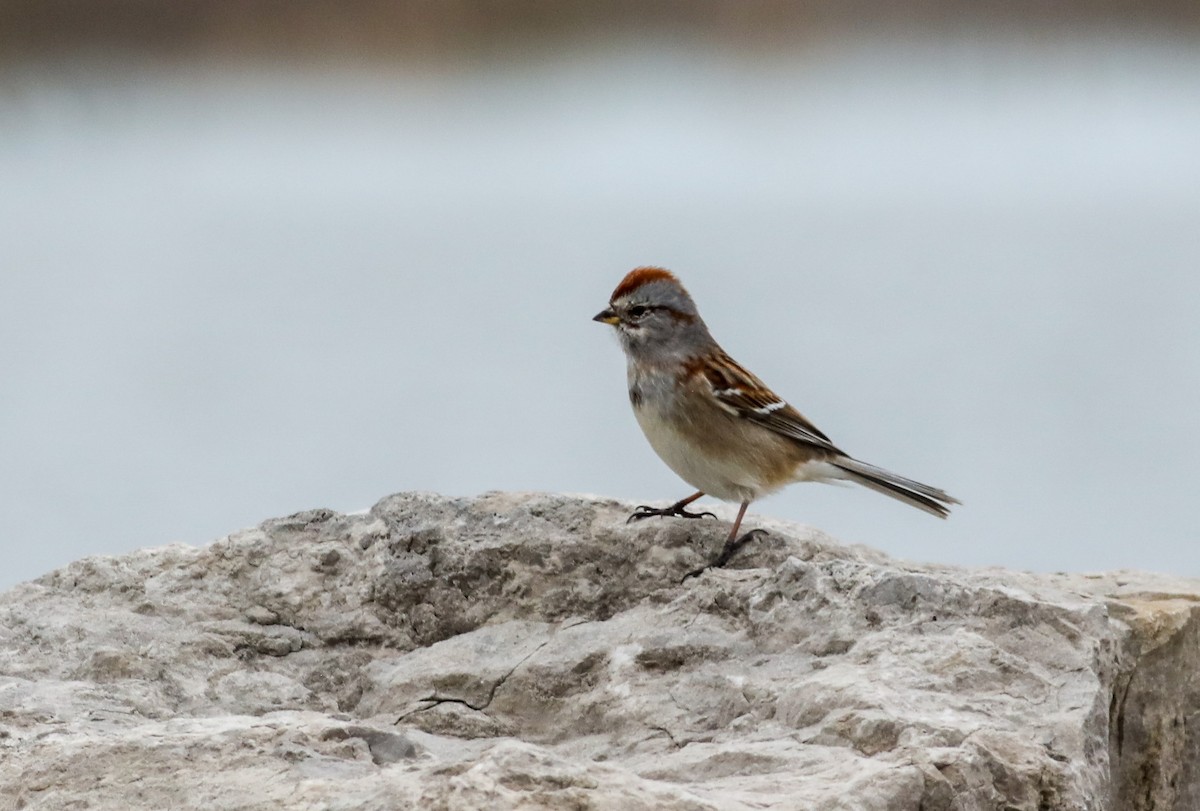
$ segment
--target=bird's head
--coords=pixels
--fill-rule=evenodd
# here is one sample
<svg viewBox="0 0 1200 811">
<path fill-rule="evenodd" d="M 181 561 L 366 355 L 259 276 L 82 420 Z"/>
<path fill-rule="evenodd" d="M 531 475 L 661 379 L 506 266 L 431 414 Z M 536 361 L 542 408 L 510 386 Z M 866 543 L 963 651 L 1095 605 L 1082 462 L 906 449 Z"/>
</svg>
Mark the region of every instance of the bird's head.
<svg viewBox="0 0 1200 811">
<path fill-rule="evenodd" d="M 674 355 L 687 355 L 706 346 L 712 340 L 689 293 L 672 273 L 659 267 L 639 267 L 627 274 L 613 292 L 608 307 L 596 315 L 593 320 L 614 326 L 626 352 L 631 356 Z"/>
</svg>

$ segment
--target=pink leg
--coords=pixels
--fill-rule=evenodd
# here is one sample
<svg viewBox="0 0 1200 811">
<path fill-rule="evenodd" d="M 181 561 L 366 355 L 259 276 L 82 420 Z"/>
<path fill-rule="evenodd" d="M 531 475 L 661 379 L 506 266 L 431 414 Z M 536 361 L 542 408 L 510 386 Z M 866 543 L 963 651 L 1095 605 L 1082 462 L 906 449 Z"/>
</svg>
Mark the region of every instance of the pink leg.
<svg viewBox="0 0 1200 811">
<path fill-rule="evenodd" d="M 729 536 L 727 540 L 727 544 L 732 543 L 737 537 L 738 531 L 750 503 L 750 501 L 743 501 L 733 525 Z"/>
<path fill-rule="evenodd" d="M 739 537 L 738 532 L 750 502 L 745 500 L 741 505 L 729 535 L 720 554 L 714 562 L 709 565 L 693 571 L 684 576 L 684 580 L 702 573 L 709 568 L 721 568 L 739 551 L 742 546 L 759 534 L 766 534 L 766 530 L 754 529 Z"/>
</svg>

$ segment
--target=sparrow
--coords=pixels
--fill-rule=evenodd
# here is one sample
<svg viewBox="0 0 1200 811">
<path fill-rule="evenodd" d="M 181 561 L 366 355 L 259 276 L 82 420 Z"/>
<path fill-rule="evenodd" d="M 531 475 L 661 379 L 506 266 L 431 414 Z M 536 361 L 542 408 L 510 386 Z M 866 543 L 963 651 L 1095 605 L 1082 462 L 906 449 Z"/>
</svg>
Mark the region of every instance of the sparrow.
<svg viewBox="0 0 1200 811">
<path fill-rule="evenodd" d="M 639 506 L 629 522 L 655 516 L 692 518 L 715 517 L 710 513 L 691 512 L 685 508 L 704 495 L 741 504 L 724 547 L 712 566 L 721 567 L 751 538 L 766 531 L 759 529 L 737 535 L 748 507 L 754 501 L 791 483 L 851 481 L 944 519 L 949 513 L 949 505 L 961 503 L 943 491 L 850 457 L 798 411 L 727 354 L 710 333 L 689 293 L 674 274 L 660 267 L 638 267 L 627 274 L 612 293 L 607 307 L 592 319 L 614 327 L 627 359 L 628 396 L 638 423 L 652 448 L 669 468 L 698 491 L 664 509 Z"/>
</svg>

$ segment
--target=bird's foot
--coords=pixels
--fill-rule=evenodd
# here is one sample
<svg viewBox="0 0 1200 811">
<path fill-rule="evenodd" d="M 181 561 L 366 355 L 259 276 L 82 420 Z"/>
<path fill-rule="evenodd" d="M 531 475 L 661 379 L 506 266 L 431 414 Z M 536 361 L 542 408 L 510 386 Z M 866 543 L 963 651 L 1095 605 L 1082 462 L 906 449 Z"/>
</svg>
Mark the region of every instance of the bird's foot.
<svg viewBox="0 0 1200 811">
<path fill-rule="evenodd" d="M 697 519 L 707 517 L 716 518 L 715 514 L 708 512 L 690 512 L 683 507 L 689 503 L 691 499 L 679 502 L 665 508 L 654 508 L 647 505 L 641 505 L 637 507 L 635 512 L 628 517 L 627 524 L 650 517 L 678 517 L 690 519 Z"/>
<path fill-rule="evenodd" d="M 743 546 L 756 537 L 769 534 L 763 529 L 753 529 L 736 538 L 727 540 L 720 554 L 712 563 L 689 572 L 682 578 L 681 582 L 701 574 L 710 569 L 724 567 Z"/>
</svg>

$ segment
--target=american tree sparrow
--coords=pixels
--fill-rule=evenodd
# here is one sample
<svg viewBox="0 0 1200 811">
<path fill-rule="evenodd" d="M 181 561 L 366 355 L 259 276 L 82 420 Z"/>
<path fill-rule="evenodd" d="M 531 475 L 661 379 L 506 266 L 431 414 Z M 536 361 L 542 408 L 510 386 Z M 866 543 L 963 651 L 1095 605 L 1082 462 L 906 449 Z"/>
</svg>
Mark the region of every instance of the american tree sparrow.
<svg viewBox="0 0 1200 811">
<path fill-rule="evenodd" d="M 713 514 L 689 512 L 684 508 L 705 494 L 741 505 L 722 552 L 713 565 L 721 566 L 760 529 L 737 536 L 749 503 L 792 482 L 844 480 L 855 482 L 942 518 L 949 514 L 948 505 L 961 503 L 947 493 L 852 458 L 838 448 L 806 418 L 725 353 L 710 334 L 690 295 L 673 274 L 658 267 L 639 267 L 628 273 L 614 291 L 608 306 L 593 319 L 615 327 L 626 356 L 629 397 L 638 422 L 653 449 L 674 472 L 699 491 L 662 510 L 640 505 L 629 521 L 655 516 L 699 518 Z"/>
</svg>

